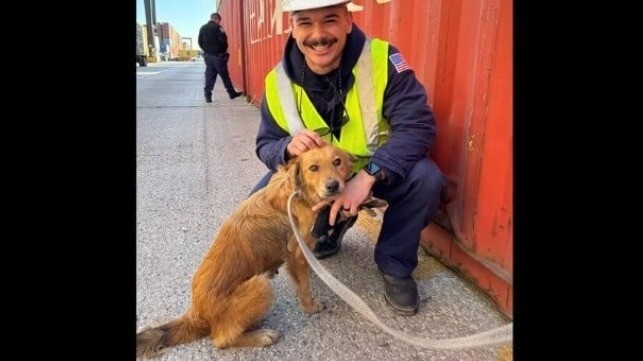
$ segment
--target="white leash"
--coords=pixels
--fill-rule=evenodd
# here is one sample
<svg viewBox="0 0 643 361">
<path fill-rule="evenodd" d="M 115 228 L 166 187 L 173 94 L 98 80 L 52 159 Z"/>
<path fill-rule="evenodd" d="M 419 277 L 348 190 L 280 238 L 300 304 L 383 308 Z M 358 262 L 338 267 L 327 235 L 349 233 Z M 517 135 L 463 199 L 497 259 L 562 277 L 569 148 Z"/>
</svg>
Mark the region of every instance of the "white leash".
<svg viewBox="0 0 643 361">
<path fill-rule="evenodd" d="M 287 205 L 288 215 L 290 223 L 298 243 L 306 259 L 311 267 L 327 286 L 359 313 L 382 329 L 396 338 L 405 342 L 428 349 L 461 349 L 503 343 L 512 341 L 513 323 L 501 326 L 476 334 L 461 337 L 446 339 L 437 339 L 423 338 L 406 334 L 391 328 L 382 322 L 364 301 L 325 269 L 315 257 L 303 240 L 303 238 L 296 225 L 292 215 L 291 204 L 292 198 L 298 193 L 295 192 L 290 195 Z"/>
</svg>

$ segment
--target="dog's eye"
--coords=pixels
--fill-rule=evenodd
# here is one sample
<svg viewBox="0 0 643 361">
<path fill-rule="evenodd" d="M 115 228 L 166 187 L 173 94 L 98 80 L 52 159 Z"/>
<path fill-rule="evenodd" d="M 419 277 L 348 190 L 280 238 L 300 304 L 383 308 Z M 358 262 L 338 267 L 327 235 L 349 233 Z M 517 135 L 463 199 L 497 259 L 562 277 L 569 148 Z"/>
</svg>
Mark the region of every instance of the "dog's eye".
<svg viewBox="0 0 643 361">
<path fill-rule="evenodd" d="M 334 160 L 333 163 L 334 166 L 339 166 L 341 164 L 341 160 L 342 159 L 338 158 Z"/>
<path fill-rule="evenodd" d="M 311 165 L 309 168 L 310 171 L 313 172 L 317 172 L 319 168 L 318 165 Z"/>
</svg>

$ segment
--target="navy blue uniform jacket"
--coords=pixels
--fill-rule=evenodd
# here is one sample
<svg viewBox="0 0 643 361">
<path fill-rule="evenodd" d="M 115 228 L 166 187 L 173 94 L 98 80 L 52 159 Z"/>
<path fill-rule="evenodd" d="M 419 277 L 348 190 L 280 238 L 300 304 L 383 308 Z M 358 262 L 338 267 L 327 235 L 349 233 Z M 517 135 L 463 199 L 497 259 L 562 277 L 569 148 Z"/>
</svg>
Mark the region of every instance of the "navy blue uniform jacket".
<svg viewBox="0 0 643 361">
<path fill-rule="evenodd" d="M 388 177 L 386 183 L 390 184 L 405 178 L 416 162 L 427 154 L 435 139 L 436 127 L 434 115 L 427 103 L 427 96 L 424 86 L 416 79 L 412 69 L 404 70 L 398 73 L 389 56 L 388 77 L 388 83 L 385 90 L 382 113 L 391 126 L 389 141 L 376 150 L 371 160 L 384 169 Z M 341 117 L 343 109 L 339 101 L 343 100 L 328 82 L 333 82 L 335 88 L 340 87 L 347 90 L 355 81 L 351 71 L 358 59 L 365 40 L 365 34 L 353 23 L 353 28 L 348 37 L 340 63 L 340 68 L 322 76 L 310 72 L 305 65 L 303 54 L 298 49 L 292 37 L 287 41 L 284 54 L 285 70 L 291 80 L 306 89 L 307 94 L 324 120 L 328 123 Z M 256 155 L 270 170 L 275 171 L 278 166 L 287 162 L 285 150 L 292 137 L 281 129 L 271 115 L 264 95 L 261 104 L 261 121 L 256 140 Z M 399 52 L 394 46 L 390 44 L 388 56 Z M 342 80 L 337 80 L 339 73 Z"/>
<path fill-rule="evenodd" d="M 216 24 L 213 20 L 208 22 L 200 28 L 198 39 L 198 43 L 201 49 L 206 53 L 212 55 L 222 55 L 227 53 L 228 48 L 227 35 L 221 26 Z"/>
</svg>

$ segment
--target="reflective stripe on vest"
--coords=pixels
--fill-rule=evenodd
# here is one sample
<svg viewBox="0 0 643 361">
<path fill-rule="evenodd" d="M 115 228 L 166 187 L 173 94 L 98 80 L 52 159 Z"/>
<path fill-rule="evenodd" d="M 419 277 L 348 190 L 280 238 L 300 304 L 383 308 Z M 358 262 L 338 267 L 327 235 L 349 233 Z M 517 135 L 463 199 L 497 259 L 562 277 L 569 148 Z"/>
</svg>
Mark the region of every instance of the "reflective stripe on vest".
<svg viewBox="0 0 643 361">
<path fill-rule="evenodd" d="M 346 96 L 346 107 L 350 121 L 342 129 L 342 135 L 339 141 L 332 136 L 332 143 L 354 155 L 360 158 L 353 169 L 359 169 L 370 157 L 378 146 L 388 141 L 389 126 L 386 120 L 382 118 L 383 95 L 388 81 L 388 42 L 377 39 L 369 40 L 367 38 L 356 65 L 352 71 L 355 78 L 355 85 L 350 88 Z M 282 129 L 292 135 L 304 128 L 313 130 L 328 127 L 317 111 L 303 89 L 290 81 L 281 62 L 266 76 L 266 99 L 270 113 Z M 302 105 L 299 112 L 296 102 Z M 350 136 L 358 133 L 362 136 Z M 299 113 L 303 117 L 304 121 L 300 118 Z"/>
<path fill-rule="evenodd" d="M 279 62 L 276 71 L 277 75 L 277 79 L 276 83 L 281 104 L 288 126 L 289 133 L 293 135 L 304 129 L 304 125 L 301 120 L 295 103 L 295 92 L 291 85 L 291 81 L 283 68 L 283 62 Z"/>
</svg>

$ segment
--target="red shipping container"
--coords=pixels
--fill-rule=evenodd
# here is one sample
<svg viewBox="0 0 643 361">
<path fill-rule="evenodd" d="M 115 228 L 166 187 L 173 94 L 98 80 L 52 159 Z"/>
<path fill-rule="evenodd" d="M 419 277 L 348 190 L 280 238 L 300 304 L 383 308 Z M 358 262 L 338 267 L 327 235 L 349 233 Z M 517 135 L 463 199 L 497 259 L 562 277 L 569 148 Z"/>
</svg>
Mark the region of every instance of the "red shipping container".
<svg viewBox="0 0 643 361">
<path fill-rule="evenodd" d="M 438 132 L 431 155 L 452 182 L 453 200 L 444 207 L 445 214 L 422 231 L 422 245 L 432 254 L 469 277 L 494 299 L 501 310 L 510 317 L 513 313 L 513 287 L 512 283 L 513 261 L 513 171 L 512 167 L 513 79 L 512 66 L 513 36 L 512 32 L 513 4 L 511 0 L 479 0 L 459 1 L 437 0 L 357 0 L 353 2 L 354 20 L 369 36 L 385 39 L 398 47 L 427 90 L 429 104 L 436 114 Z M 281 58 L 284 45 L 291 31 L 288 15 L 281 13 L 281 0 L 222 0 L 219 9 L 229 38 L 231 58 L 229 67 L 233 83 L 244 90 L 253 104 L 259 105 L 263 93 L 264 77 Z"/>
</svg>

